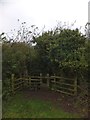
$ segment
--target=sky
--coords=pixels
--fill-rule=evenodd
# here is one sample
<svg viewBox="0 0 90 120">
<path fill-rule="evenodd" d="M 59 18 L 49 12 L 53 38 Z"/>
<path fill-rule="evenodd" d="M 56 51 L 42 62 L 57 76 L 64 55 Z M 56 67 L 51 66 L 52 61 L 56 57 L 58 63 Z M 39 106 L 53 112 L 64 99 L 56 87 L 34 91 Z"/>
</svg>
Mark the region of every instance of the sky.
<svg viewBox="0 0 90 120">
<path fill-rule="evenodd" d="M 65 21 L 68 25 L 71 25 L 76 19 L 75 27 L 76 27 L 80 28 L 78 27 L 82 26 L 82 31 L 88 20 L 88 4 L 89 0 L 0 0 L 0 33 L 4 32 L 8 32 L 7 33 L 11 31 L 11 29 L 18 29 L 20 22 L 19 24 L 17 20 L 19 19 L 21 23 L 24 22 L 26 22 L 28 27 L 34 24 L 35 25 L 41 29 L 45 26 L 46 31 L 47 30 L 52 28 L 56 26 L 58 22 L 62 22 L 63 25 Z"/>
</svg>

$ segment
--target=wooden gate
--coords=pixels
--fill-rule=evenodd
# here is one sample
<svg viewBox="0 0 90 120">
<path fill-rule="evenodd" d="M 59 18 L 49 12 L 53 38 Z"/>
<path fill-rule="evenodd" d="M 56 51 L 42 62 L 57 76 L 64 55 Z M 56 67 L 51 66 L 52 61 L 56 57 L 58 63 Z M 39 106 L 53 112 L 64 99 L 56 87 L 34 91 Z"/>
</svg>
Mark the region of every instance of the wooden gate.
<svg viewBox="0 0 90 120">
<path fill-rule="evenodd" d="M 66 78 L 57 76 L 51 76 L 50 79 L 50 85 L 51 89 L 56 91 L 70 95 L 77 95 L 77 78 L 75 79 Z"/>
</svg>

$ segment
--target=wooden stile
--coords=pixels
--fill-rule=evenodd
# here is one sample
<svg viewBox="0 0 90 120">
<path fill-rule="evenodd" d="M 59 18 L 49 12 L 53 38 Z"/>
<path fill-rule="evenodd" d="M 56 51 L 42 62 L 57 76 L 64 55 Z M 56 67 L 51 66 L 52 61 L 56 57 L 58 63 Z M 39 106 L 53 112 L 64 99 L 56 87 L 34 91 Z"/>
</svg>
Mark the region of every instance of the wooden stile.
<svg viewBox="0 0 90 120">
<path fill-rule="evenodd" d="M 36 90 L 40 89 L 40 87 L 43 83 L 42 78 L 43 80 L 43 78 L 47 80 L 46 86 L 50 88 L 52 90 L 67 94 L 76 96 L 77 94 L 77 86 L 78 88 L 77 83 L 77 78 L 75 79 L 71 79 L 57 76 L 56 77 L 54 73 L 54 76 L 49 76 L 49 74 L 45 75 L 47 76 L 42 76 L 42 73 L 40 73 L 40 76 L 29 76 L 26 78 L 21 78 L 15 79 L 14 75 L 13 73 L 11 77 L 12 81 L 12 84 L 11 82 L 12 88 L 12 93 L 14 93 L 19 89 L 23 88 L 23 84 L 25 87 L 29 87 L 29 85 L 31 89 L 32 88 Z M 74 82 L 69 82 L 69 81 L 73 81 Z"/>
</svg>

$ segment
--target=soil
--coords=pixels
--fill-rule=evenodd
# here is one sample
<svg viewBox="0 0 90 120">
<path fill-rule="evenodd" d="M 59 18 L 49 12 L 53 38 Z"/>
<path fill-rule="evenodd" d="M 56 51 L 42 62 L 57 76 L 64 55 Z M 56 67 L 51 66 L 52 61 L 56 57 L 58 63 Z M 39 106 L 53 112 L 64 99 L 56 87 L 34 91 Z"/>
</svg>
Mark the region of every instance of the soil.
<svg viewBox="0 0 90 120">
<path fill-rule="evenodd" d="M 28 99 L 34 99 L 32 98 L 37 99 L 39 99 L 45 101 L 49 101 L 54 105 L 59 108 L 64 110 L 64 111 L 76 114 L 79 114 L 79 116 L 86 118 L 88 117 L 88 112 L 86 110 L 82 111 L 81 109 L 84 109 L 82 108 L 76 107 L 75 104 L 76 98 L 75 97 L 63 94 L 62 93 L 51 90 L 46 87 L 42 87 L 38 90 L 32 90 L 29 88 L 23 90 L 23 92 L 24 96 Z"/>
</svg>

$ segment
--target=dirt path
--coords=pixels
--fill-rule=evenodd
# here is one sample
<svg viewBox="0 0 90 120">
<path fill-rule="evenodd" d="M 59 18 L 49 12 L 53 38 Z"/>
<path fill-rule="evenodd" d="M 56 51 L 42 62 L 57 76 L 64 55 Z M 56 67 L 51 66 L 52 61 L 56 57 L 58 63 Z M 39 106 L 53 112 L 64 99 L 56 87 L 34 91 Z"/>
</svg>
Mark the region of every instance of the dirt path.
<svg viewBox="0 0 90 120">
<path fill-rule="evenodd" d="M 74 104 L 75 104 L 75 98 L 71 96 L 65 95 L 61 93 L 53 91 L 50 90 L 44 87 L 44 88 L 39 89 L 41 90 L 35 91 L 28 89 L 30 88 L 23 90 L 23 92 L 24 96 L 29 99 L 35 98 L 33 99 L 38 99 L 46 101 L 49 101 L 53 103 L 53 105 L 54 105 L 59 108 L 63 109 L 64 111 L 76 114 L 81 114 L 79 110 L 79 109 L 76 108 Z M 85 116 L 87 115 L 82 115 Z"/>
</svg>

